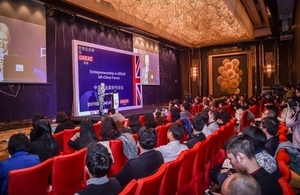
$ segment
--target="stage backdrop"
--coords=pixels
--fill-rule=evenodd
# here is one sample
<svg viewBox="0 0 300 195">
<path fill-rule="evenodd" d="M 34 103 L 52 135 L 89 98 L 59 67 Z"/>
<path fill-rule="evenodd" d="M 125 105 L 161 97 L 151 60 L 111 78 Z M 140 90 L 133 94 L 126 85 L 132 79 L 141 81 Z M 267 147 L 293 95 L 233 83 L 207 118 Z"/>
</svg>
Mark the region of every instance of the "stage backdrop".
<svg viewBox="0 0 300 195">
<path fill-rule="evenodd" d="M 142 108 L 142 90 L 140 80 L 139 55 L 130 52 L 111 48 L 81 41 L 73 40 L 73 72 L 74 112 L 76 116 L 95 114 L 99 112 L 99 105 L 98 101 L 97 88 L 100 83 L 105 83 L 106 94 L 110 94 L 116 91 L 119 95 L 119 106 L 118 110 L 126 110 L 138 108 Z M 106 95 L 104 104 L 105 112 L 112 106 L 110 95 Z"/>
</svg>

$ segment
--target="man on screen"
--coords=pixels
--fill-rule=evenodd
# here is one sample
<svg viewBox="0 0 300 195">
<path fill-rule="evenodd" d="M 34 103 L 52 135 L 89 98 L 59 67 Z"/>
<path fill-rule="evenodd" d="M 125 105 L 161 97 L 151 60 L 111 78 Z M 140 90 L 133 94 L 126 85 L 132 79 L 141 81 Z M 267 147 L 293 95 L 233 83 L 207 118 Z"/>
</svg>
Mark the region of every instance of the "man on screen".
<svg viewBox="0 0 300 195">
<path fill-rule="evenodd" d="M 145 57 L 145 67 L 142 68 L 142 75 L 141 73 L 142 77 L 142 84 L 150 84 L 150 82 L 149 82 L 151 78 L 149 78 L 149 72 L 150 68 L 149 70 L 150 63 L 150 59 L 148 54 L 146 54 Z"/>
<path fill-rule="evenodd" d="M 9 29 L 5 23 L 0 23 L 0 81 L 3 81 L 3 69 L 4 55 L 8 55 L 8 48 L 10 41 L 10 34 Z"/>
<path fill-rule="evenodd" d="M 105 85 L 106 84 L 102 83 L 98 86 L 98 94 L 99 110 L 99 115 L 102 115 L 103 113 L 104 100 L 105 94 Z"/>
</svg>

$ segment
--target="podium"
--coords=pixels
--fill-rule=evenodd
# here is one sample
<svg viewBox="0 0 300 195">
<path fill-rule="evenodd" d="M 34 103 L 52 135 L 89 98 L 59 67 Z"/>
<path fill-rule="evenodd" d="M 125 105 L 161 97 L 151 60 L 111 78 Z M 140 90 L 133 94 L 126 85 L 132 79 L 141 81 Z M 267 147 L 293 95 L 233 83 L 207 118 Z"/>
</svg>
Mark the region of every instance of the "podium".
<svg viewBox="0 0 300 195">
<path fill-rule="evenodd" d="M 110 93 L 106 93 L 104 94 L 106 98 L 108 96 L 110 98 L 111 102 L 111 107 L 115 108 L 117 110 L 119 106 L 119 94 L 117 92 L 114 92 Z"/>
</svg>

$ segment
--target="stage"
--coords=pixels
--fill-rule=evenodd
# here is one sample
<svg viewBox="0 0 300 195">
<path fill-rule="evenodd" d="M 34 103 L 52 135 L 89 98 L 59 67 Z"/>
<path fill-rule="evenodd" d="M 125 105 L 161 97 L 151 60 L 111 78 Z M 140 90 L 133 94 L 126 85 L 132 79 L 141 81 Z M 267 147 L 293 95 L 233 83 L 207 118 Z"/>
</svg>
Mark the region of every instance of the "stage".
<svg viewBox="0 0 300 195">
<path fill-rule="evenodd" d="M 127 110 L 118 112 L 120 113 L 126 118 L 127 118 L 131 115 L 142 115 L 149 112 L 149 113 L 153 113 L 154 112 L 156 108 L 160 110 L 162 109 L 163 105 L 159 104 L 161 105 L 151 105 L 143 106 L 143 108 L 137 109 Z M 95 123 L 99 121 L 103 119 L 101 118 L 107 116 L 107 114 L 106 114 L 103 116 L 101 116 L 97 114 L 91 114 L 93 115 L 77 116 L 73 116 L 75 117 L 71 120 L 76 124 L 80 123 L 83 119 L 88 119 Z"/>
</svg>

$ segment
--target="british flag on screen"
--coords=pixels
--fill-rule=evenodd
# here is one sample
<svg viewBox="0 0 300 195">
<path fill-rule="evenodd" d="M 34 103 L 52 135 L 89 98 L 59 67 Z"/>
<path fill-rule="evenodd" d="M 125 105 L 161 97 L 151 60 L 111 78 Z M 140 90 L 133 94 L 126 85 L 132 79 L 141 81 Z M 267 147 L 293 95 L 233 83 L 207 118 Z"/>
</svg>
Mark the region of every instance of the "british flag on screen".
<svg viewBox="0 0 300 195">
<path fill-rule="evenodd" d="M 134 68 L 133 69 L 134 73 L 133 74 L 134 76 L 133 81 L 134 101 L 134 105 L 143 105 L 142 100 L 142 86 L 140 76 L 140 56 L 136 55 L 138 56 L 132 56 L 135 57 L 135 63 L 133 64 L 132 64 Z M 132 60 L 133 61 L 134 63 L 134 60 Z"/>
</svg>

